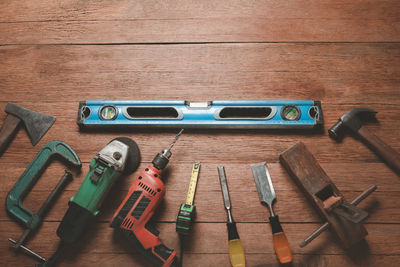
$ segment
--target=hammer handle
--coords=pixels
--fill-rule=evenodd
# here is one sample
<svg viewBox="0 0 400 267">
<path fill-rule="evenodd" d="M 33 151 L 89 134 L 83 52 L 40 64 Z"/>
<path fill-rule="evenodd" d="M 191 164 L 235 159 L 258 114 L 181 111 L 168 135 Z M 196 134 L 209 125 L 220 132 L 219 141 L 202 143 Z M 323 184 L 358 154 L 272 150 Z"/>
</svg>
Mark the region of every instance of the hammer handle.
<svg viewBox="0 0 400 267">
<path fill-rule="evenodd" d="M 9 114 L 6 117 L 0 130 L 0 156 L 1 156 L 8 146 L 15 134 L 18 128 L 18 126 L 21 120 L 17 117 L 13 115 Z"/>
<path fill-rule="evenodd" d="M 362 126 L 358 131 L 358 133 L 361 137 L 371 148 L 374 152 L 378 155 L 391 167 L 399 174 L 400 174 L 400 154 L 382 140 L 375 135 L 369 130 L 364 126 Z"/>
</svg>

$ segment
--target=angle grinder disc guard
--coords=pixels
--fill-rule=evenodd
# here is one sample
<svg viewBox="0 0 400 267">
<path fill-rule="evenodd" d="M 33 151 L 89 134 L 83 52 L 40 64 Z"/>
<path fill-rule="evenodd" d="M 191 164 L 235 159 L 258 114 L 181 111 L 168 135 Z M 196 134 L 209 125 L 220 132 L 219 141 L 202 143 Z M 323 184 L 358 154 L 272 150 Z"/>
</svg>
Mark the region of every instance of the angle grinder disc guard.
<svg viewBox="0 0 400 267">
<path fill-rule="evenodd" d="M 138 167 L 140 163 L 140 151 L 138 146 L 137 143 L 130 138 L 128 137 L 120 137 L 113 139 L 111 142 L 115 140 L 119 141 L 125 144 L 129 147 L 128 152 L 128 157 L 127 161 L 125 165 L 125 169 L 123 173 L 126 175 L 129 175 L 135 171 Z"/>
</svg>

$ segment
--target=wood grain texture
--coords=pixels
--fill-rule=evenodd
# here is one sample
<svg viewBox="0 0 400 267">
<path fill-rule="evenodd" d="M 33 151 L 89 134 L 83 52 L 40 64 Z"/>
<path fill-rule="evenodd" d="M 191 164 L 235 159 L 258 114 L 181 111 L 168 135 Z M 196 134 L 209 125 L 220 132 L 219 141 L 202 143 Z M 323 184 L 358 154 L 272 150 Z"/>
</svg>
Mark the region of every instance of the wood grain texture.
<svg viewBox="0 0 400 267">
<path fill-rule="evenodd" d="M 16 132 L 18 129 L 19 123 L 22 121 L 17 117 L 13 115 L 9 114 L 8 114 L 3 122 L 3 125 L 1 126 L 0 133 L 0 156 L 2 155 L 8 146 L 11 142 L 12 138 L 15 136 Z"/>
<path fill-rule="evenodd" d="M 0 266 L 33 266 L 36 262 L 22 253 L 16 253 L 6 241 L 8 237 L 18 238 L 23 230 L 5 211 L 5 199 L 8 192 L 43 145 L 52 140 L 63 140 L 75 149 L 84 164 L 81 173 L 74 173 L 75 180 L 70 183 L 47 215 L 41 228 L 27 243 L 28 247 L 48 258 L 56 248 L 58 239 L 55 232 L 67 206 L 68 199 L 76 193 L 88 170 L 88 164 L 92 157 L 112 139 L 119 136 L 128 136 L 138 142 L 143 160 L 138 170 L 146 167 L 160 150 L 170 143 L 177 130 L 149 130 L 80 132 L 76 123 L 78 102 L 83 100 L 180 99 L 193 101 L 262 99 L 291 100 L 309 99 L 322 101 L 325 124 L 323 133 L 310 133 L 302 131 L 259 131 L 187 130 L 173 149 L 171 161 L 166 173 L 166 197 L 153 220 L 161 233 L 161 238 L 168 247 L 179 249 L 174 220 L 180 204 L 184 202 L 193 161 L 198 160 L 202 163 L 195 201 L 197 216 L 192 239 L 185 247 L 184 266 L 229 266 L 225 213 L 216 169 L 218 165 L 225 165 L 232 200 L 233 212 L 246 254 L 247 267 L 278 266 L 273 248 L 267 208 L 260 204 L 249 164 L 267 160 L 277 197 L 275 207 L 293 250 L 294 266 L 397 266 L 400 261 L 400 178 L 358 139 L 348 136 L 339 144 L 328 137 L 327 130 L 349 109 L 362 106 L 377 110 L 378 123 L 368 123 L 366 127 L 396 150 L 400 152 L 400 123 L 397 111 L 400 107 L 400 2 L 395 0 L 323 0 L 204 1 L 184 0 L 159 1 L 57 0 L 20 1 L 4 0 L 0 2 L 0 110 L 11 101 L 33 110 L 57 116 L 57 121 L 37 146 L 32 147 L 23 126 L 0 160 Z M 364 242 L 351 251 L 344 251 L 332 233 L 326 232 L 304 249 L 298 247 L 298 243 L 322 223 L 321 218 L 279 163 L 279 154 L 299 141 L 303 141 L 348 201 L 375 183 L 379 189 L 359 205 L 371 214 L 365 225 L 369 234 Z M 147 262 L 109 227 L 111 217 L 137 175 L 138 171 L 116 183 L 92 227 L 79 243 L 66 251 L 59 266 L 150 266 Z M 56 160 L 49 167 L 24 201 L 25 205 L 34 210 L 44 201 L 66 168 Z M 1 124 L 7 115 L 0 111 Z"/>
<path fill-rule="evenodd" d="M 400 4 L 396 1 L 352 1 L 334 0 L 313 2 L 305 0 L 283 1 L 276 0 L 260 1 L 231 1 L 227 4 L 223 1 L 170 1 L 166 2 L 152 1 L 84 1 L 38 1 L 34 3 L 20 3 L 10 0 L 1 2 L 0 13 L 5 13 L 0 22 L 0 42 L 6 44 L 69 43 L 167 43 L 190 42 L 320 42 L 395 42 L 400 40 L 400 25 L 398 19 Z"/>
<path fill-rule="evenodd" d="M 74 46 L 65 45 L 55 46 L 8 46 L 0 47 L 0 90 L 13 90 L 14 94 L 3 94 L 2 101 L 38 101 L 44 99 L 48 102 L 63 101 L 72 101 L 90 99 L 154 99 L 154 92 L 163 92 L 157 98 L 164 99 L 184 99 L 194 101 L 204 101 L 222 99 L 259 99 L 260 95 L 268 99 L 310 99 L 321 100 L 325 104 L 379 103 L 386 105 L 400 103 L 400 90 L 392 85 L 400 83 L 400 67 L 398 63 L 400 56 L 400 47 L 399 43 L 371 44 L 348 44 L 315 43 L 311 44 L 240 44 L 172 45 L 144 45 Z M 33 92 L 29 100 L 24 95 L 26 89 Z"/>
</svg>

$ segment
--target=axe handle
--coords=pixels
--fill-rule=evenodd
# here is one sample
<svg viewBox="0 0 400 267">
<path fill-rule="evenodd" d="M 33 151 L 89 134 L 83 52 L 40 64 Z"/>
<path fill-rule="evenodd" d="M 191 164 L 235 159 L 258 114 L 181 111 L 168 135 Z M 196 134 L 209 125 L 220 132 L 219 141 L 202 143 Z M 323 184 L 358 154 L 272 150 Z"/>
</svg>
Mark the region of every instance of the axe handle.
<svg viewBox="0 0 400 267">
<path fill-rule="evenodd" d="M 391 167 L 399 174 L 400 174 L 400 154 L 382 140 L 375 135 L 369 130 L 364 126 L 362 126 L 358 131 L 358 133 L 363 140 L 371 147 L 373 151 L 377 154 Z"/>
<path fill-rule="evenodd" d="M 1 129 L 0 130 L 0 156 L 1 156 L 8 146 L 15 134 L 18 129 L 18 126 L 21 120 L 17 117 L 13 115 L 9 114 L 8 114 L 5 119 Z"/>
</svg>

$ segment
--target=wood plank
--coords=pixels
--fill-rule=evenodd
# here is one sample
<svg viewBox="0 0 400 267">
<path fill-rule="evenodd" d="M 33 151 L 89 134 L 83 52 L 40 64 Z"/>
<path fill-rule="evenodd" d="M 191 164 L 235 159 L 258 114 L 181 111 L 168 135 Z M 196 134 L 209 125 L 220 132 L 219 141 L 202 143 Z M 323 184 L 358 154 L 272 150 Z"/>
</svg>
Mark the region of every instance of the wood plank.
<svg viewBox="0 0 400 267">
<path fill-rule="evenodd" d="M 378 185 L 377 192 L 399 192 L 400 188 L 399 177 L 393 172 L 385 167 L 384 163 L 359 163 L 355 162 L 343 163 L 328 163 L 321 164 L 325 171 L 330 175 L 337 185 L 340 190 L 344 192 L 360 192 L 374 184 Z M 231 191 L 242 192 L 252 192 L 256 190 L 253 183 L 253 179 L 249 164 L 245 163 L 228 163 L 224 162 L 229 181 L 229 187 Z M 172 191 L 182 192 L 182 196 L 186 194 L 188 186 L 192 163 L 172 162 L 165 171 L 167 192 Z M 197 188 L 198 192 L 219 191 L 220 187 L 217 172 L 217 163 L 202 163 Z M 3 163 L 0 171 L 0 175 L 2 182 L 0 185 L 0 192 L 8 192 L 25 170 L 28 163 L 21 162 Z M 278 163 L 268 163 L 268 167 L 272 178 L 276 192 L 285 191 L 298 191 L 298 189 L 283 167 Z M 63 175 L 65 166 L 57 161 L 52 162 L 33 189 L 39 192 L 47 192 L 50 190 L 49 185 L 55 185 L 57 180 Z M 149 163 L 145 161 L 141 163 L 138 170 L 131 175 L 120 180 L 115 186 L 117 191 L 127 190 L 137 176 Z M 72 191 L 78 190 L 89 169 L 88 163 L 84 163 L 80 175 L 73 172 L 75 180 L 68 185 L 67 190 Z"/>
<path fill-rule="evenodd" d="M 394 59 L 400 57 L 400 44 L 302 44 L 231 44 L 181 45 L 89 46 L 0 46 L 1 59 L 0 64 L 0 91 L 3 95 L 2 101 L 26 101 L 24 92 L 31 91 L 30 101 L 78 101 L 90 99 L 155 99 L 173 99 L 180 98 L 193 101 L 205 101 L 217 99 L 299 99 L 315 99 L 331 104 L 375 103 L 390 104 L 399 104 L 400 93 L 398 89 L 400 68 L 398 64 L 393 64 Z"/>
<path fill-rule="evenodd" d="M 274 207 L 275 211 L 280 217 L 280 222 L 319 223 L 324 222 L 317 212 L 299 191 L 277 191 L 278 202 Z M 400 223 L 400 213 L 397 208 L 397 204 L 400 200 L 399 192 L 376 192 L 358 206 L 369 212 L 370 216 L 367 223 Z M 269 216 L 268 209 L 259 203 L 257 192 L 253 191 L 249 192 L 243 192 L 231 191 L 232 204 L 233 208 L 233 216 L 237 222 L 267 222 Z M 222 222 L 226 220 L 226 215 L 223 206 L 221 193 L 213 190 L 209 192 L 199 191 L 196 195 L 196 221 L 201 222 Z M 154 220 L 162 222 L 174 222 L 180 205 L 184 202 L 186 192 L 169 190 L 159 210 L 154 217 Z M 101 209 L 101 213 L 96 220 L 103 222 L 110 222 L 116 210 L 127 193 L 127 190 L 120 191 L 116 190 L 112 190 L 107 200 Z M 70 198 L 76 194 L 76 191 L 68 191 L 63 193 L 50 211 L 46 217 L 45 221 L 60 221 L 68 208 L 67 204 Z M 35 212 L 45 200 L 50 192 L 46 191 L 32 191 L 24 203 L 24 205 Z M 361 192 L 346 192 L 345 196 L 351 200 Z M 0 214 L 0 221 L 12 220 L 5 212 Z M 0 192 L 2 199 L 1 204 L 5 207 L 6 192 Z M 211 208 L 209 201 L 213 200 L 214 204 Z"/>
<path fill-rule="evenodd" d="M 400 188 L 399 177 L 358 140 L 348 136 L 339 145 L 329 138 L 326 131 L 348 109 L 360 106 L 367 106 L 377 110 L 379 123 L 367 124 L 370 129 L 400 152 L 400 125 L 396 111 L 400 104 L 400 65 L 396 63 L 400 57 L 400 2 L 388 0 L 328 0 L 312 2 L 306 0 L 220 1 L 171 0 L 166 3 L 155 1 L 109 1 L 41 0 L 33 2 L 4 0 L 0 2 L 0 110 L 4 110 L 6 103 L 12 101 L 32 109 L 57 116 L 57 122 L 36 147 L 32 147 L 25 131 L 21 129 L 0 161 L 0 196 L 3 207 L 8 192 L 42 145 L 52 140 L 64 140 L 77 150 L 84 164 L 82 171 L 68 187 L 48 215 L 38 234 L 28 243 L 29 247 L 47 257 L 56 249 L 58 238 L 55 233 L 70 197 L 76 193 L 88 169 L 88 163 L 96 152 L 116 136 L 129 136 L 139 143 L 142 154 L 141 170 L 165 146 L 169 144 L 177 130 L 154 131 L 150 129 L 130 132 L 119 131 L 80 132 L 76 124 L 78 101 L 89 99 L 181 99 L 193 101 L 204 101 L 218 99 L 309 99 L 322 100 L 325 119 L 324 133 L 310 134 L 299 131 L 186 131 L 176 146 L 167 173 L 167 196 L 153 219 L 161 231 L 161 237 L 167 246 L 179 248 L 173 221 L 179 205 L 185 198 L 192 161 L 199 160 L 203 163 L 196 198 L 198 215 L 193 234 L 193 241 L 185 247 L 185 263 L 191 266 L 229 266 L 225 220 L 216 167 L 222 164 L 226 166 L 233 206 L 233 215 L 238 222 L 238 229 L 245 248 L 248 266 L 278 266 L 272 245 L 268 210 L 259 203 L 249 163 L 268 161 L 277 196 L 276 209 L 294 251 L 294 266 L 396 266 L 400 260 L 400 214 L 397 207 Z M 369 232 L 365 243 L 346 253 L 329 232 L 323 234 L 306 248 L 301 249 L 297 246 L 305 236 L 321 224 L 321 219 L 279 163 L 278 155 L 300 140 L 304 142 L 348 200 L 374 183 L 379 189 L 360 205 L 371 214 L 365 226 Z M 147 262 L 109 228 L 109 220 L 138 173 L 138 171 L 116 184 L 105 204 L 103 212 L 83 239 L 66 253 L 61 266 L 149 266 Z M 37 209 L 63 172 L 64 167 L 56 161 L 50 167 L 25 201 L 28 207 Z M 32 266 L 35 261 L 12 250 L 6 240 L 0 243 L 0 266 Z M 0 240 L 19 237 L 23 229 L 8 216 L 4 208 L 0 212 Z M 0 125 L 5 117 L 4 112 L 0 112 Z"/>
<path fill-rule="evenodd" d="M 391 179 L 381 178 L 382 184 L 372 180 L 376 177 L 371 175 L 369 180 L 353 179 L 353 173 L 347 173 L 347 176 L 338 176 L 338 186 L 344 193 L 345 198 L 350 201 L 362 191 L 376 182 L 379 189 L 359 206 L 370 213 L 369 223 L 400 223 L 400 214 L 396 206 L 400 199 L 398 177 L 393 173 Z M 266 222 L 268 217 L 268 210 L 260 204 L 251 172 L 247 164 L 234 164 L 225 165 L 227 172 L 235 219 L 239 222 Z M 321 222 L 321 219 L 302 193 L 279 164 L 271 164 L 270 168 L 278 200 L 275 206 L 275 210 L 280 216 L 282 222 Z M 197 222 L 223 222 L 226 218 L 222 203 L 222 198 L 216 170 L 217 164 L 203 164 L 200 175 L 195 202 L 197 209 Z M 154 219 L 158 221 L 169 222 L 174 221 L 179 206 L 184 200 L 186 195 L 191 164 L 182 164 L 170 165 L 166 181 L 166 198 Z M 24 201 L 24 205 L 35 211 L 45 200 L 63 173 L 63 168 L 61 164 L 55 162 L 46 171 Z M 145 168 L 146 164 L 141 164 L 138 171 L 128 177 L 124 178 L 115 185 L 103 207 L 98 220 L 104 222 L 110 221 L 116 209 L 122 201 L 131 185 L 141 169 Z M 85 164 L 82 171 L 68 186 L 48 214 L 45 221 L 59 221 L 66 211 L 68 201 L 78 190 L 88 170 L 88 164 Z M 2 169 L 7 175 L 2 178 L 4 182 L 0 192 L 1 205 L 5 206 L 5 199 L 17 179 L 9 174 L 20 173 L 24 171 L 23 167 L 13 171 L 14 164 L 9 163 L 6 168 Z M 363 166 L 371 164 L 360 164 L 359 169 L 363 169 L 367 173 L 371 170 L 379 170 L 374 163 L 368 170 Z M 2 221 L 10 220 L 5 211 L 0 217 Z M 343 169 L 349 168 L 350 163 L 339 167 Z M 210 199 L 215 203 L 210 209 Z M 338 169 L 334 164 L 332 169 Z M 354 180 L 350 185 L 348 180 Z"/>
<path fill-rule="evenodd" d="M 293 266 L 354 266 L 354 264 L 365 266 L 385 266 L 396 265 L 400 258 L 396 256 L 378 256 L 358 257 L 355 261 L 347 257 L 332 255 L 294 255 L 294 262 Z M 147 266 L 147 263 L 140 257 L 124 254 L 98 255 L 88 256 L 91 254 L 84 254 L 84 255 L 77 257 L 82 265 L 89 264 L 96 264 L 96 262 L 106 263 L 104 265 L 133 266 Z M 229 254 L 207 254 L 200 258 L 200 254 L 185 254 L 184 262 L 188 263 L 192 266 L 229 266 Z M 267 267 L 280 266 L 277 262 L 275 254 L 251 254 L 246 256 L 246 261 L 249 266 Z M 73 266 L 74 260 L 66 259 L 66 266 Z"/>
<path fill-rule="evenodd" d="M 308 1 L 300 0 L 290 0 L 284 3 L 277 0 L 251 1 L 232 0 L 229 4 L 205 0 L 200 3 L 193 0 L 184 1 L 174 0 L 164 4 L 154 1 L 146 1 L 140 0 L 135 3 L 119 1 L 111 3 L 107 0 L 87 1 L 83 3 L 69 0 L 59 1 L 46 1 L 40 0 L 35 3 L 17 2 L 10 0 L 3 0 L 0 6 L 1 22 L 24 21 L 45 21 L 58 19 L 65 20 L 94 20 L 104 18 L 111 20 L 128 20 L 134 17 L 138 19 L 162 19 L 166 20 L 172 17 L 179 19 L 224 17 L 225 18 L 241 17 L 244 15 L 248 17 L 258 17 L 267 16 L 276 19 L 282 18 L 290 19 L 310 17 L 321 18 L 331 17 L 336 18 L 363 16 L 378 19 L 396 16 L 399 5 L 396 1 L 357 0 L 353 1 L 343 0 L 332 1 L 328 0 L 312 3 L 311 9 Z"/>
<path fill-rule="evenodd" d="M 327 136 L 314 137 L 301 133 L 296 136 L 285 133 L 275 135 L 248 133 L 244 135 L 233 132 L 220 131 L 212 134 L 193 133 L 187 132 L 174 149 L 173 163 L 178 162 L 193 163 L 194 159 L 206 163 L 216 163 L 223 164 L 227 162 L 250 163 L 266 161 L 270 163 L 278 163 L 278 155 L 286 149 L 300 140 L 305 143 L 316 156 L 320 162 L 325 163 L 333 161 L 337 163 L 356 162 L 367 162 L 378 163 L 382 161 L 362 143 L 351 137 L 347 137 L 342 143 L 337 144 Z M 20 131 L 17 135 L 17 139 L 13 141 L 1 160 L 8 163 L 20 161 L 27 163 L 31 161 L 43 145 L 50 141 L 60 139 L 65 141 L 73 147 L 84 162 L 89 162 L 97 150 L 98 151 L 114 138 L 129 135 L 125 133 L 106 133 L 97 135 L 91 134 L 80 134 L 76 132 L 49 132 L 36 147 L 32 147 L 24 131 Z M 163 133 L 159 132 L 135 133 L 135 136 L 130 135 L 140 146 L 143 162 L 149 162 L 154 158 L 155 154 L 168 145 L 176 132 L 169 131 Z M 393 130 L 387 142 L 396 150 L 400 150 L 399 135 L 394 136 L 397 130 Z M 222 148 L 218 148 L 222 140 L 231 140 Z M 382 165 L 381 171 L 387 172 L 387 165 Z M 385 132 L 391 130 L 385 128 Z M 241 151 L 237 153 L 239 146 Z"/>
<path fill-rule="evenodd" d="M 94 223 L 82 239 L 70 250 L 82 253 L 136 253 L 124 238 L 115 233 L 114 229 L 110 228 L 108 223 Z M 290 243 L 294 254 L 346 255 L 346 253 L 331 233 L 326 232 L 308 246 L 301 249 L 297 244 L 309 233 L 320 225 L 314 224 L 288 224 L 284 223 L 283 227 Z M 369 233 L 365 242 L 360 244 L 351 254 L 359 252 L 375 255 L 399 255 L 399 234 L 400 226 L 392 224 L 370 224 L 366 226 Z M 192 253 L 228 253 L 226 223 L 198 223 L 194 225 L 192 239 L 196 241 L 185 246 L 185 252 Z M 267 223 L 237 223 L 238 230 L 246 254 L 261 253 L 274 253 L 271 237 L 271 229 Z M 28 242 L 30 248 L 46 257 L 54 252 L 58 243 L 58 238 L 55 233 L 59 222 L 45 222 L 36 236 Z M 178 239 L 175 229 L 175 223 L 158 223 L 157 228 L 161 232 L 160 237 L 166 246 L 172 248 L 178 248 Z M 10 236 L 16 238 L 22 233 L 22 229 L 14 222 L 0 222 L 1 228 L 1 236 L 3 240 Z M 11 246 L 6 242 L 1 242 L 0 248 L 3 252 Z"/>
<path fill-rule="evenodd" d="M 296 0 L 283 3 L 277 0 L 263 1 L 233 1 L 229 3 L 210 1 L 170 1 L 166 4 L 161 4 L 156 1 L 142 1 L 131 3 L 124 1 L 90 1 L 83 3 L 76 1 L 40 1 L 33 3 L 17 3 L 9 0 L 1 2 L 0 9 L 1 17 L 0 32 L 0 43 L 7 44 L 68 43 L 131 43 L 190 42 L 322 42 L 398 42 L 400 27 L 397 14 L 400 10 L 399 1 L 379 1 L 373 0 L 365 1 L 333 0 L 316 3 L 305 0 Z"/>
<path fill-rule="evenodd" d="M 309 254 L 305 255 L 299 254 L 293 255 L 294 261 L 293 266 L 341 266 L 345 267 L 357 265 L 358 266 L 395 266 L 400 259 L 400 256 L 388 256 L 374 255 L 351 257 L 340 255 L 321 255 Z M 143 267 L 148 266 L 148 262 L 140 256 L 135 254 L 121 253 L 79 253 L 75 256 L 63 257 L 62 266 L 90 266 L 100 264 L 104 266 L 139 267 Z M 194 266 L 229 266 L 229 254 L 223 254 L 211 253 L 207 254 L 185 253 L 184 258 L 184 263 Z M 246 262 L 248 266 L 261 267 L 277 267 L 281 266 L 277 262 L 275 254 L 261 253 L 256 253 L 252 254 L 246 254 Z M 12 257 L 8 257 L 7 264 L 14 266 L 23 264 L 27 266 L 31 266 L 38 263 L 25 256 L 15 253 L 10 250 Z"/>
</svg>

